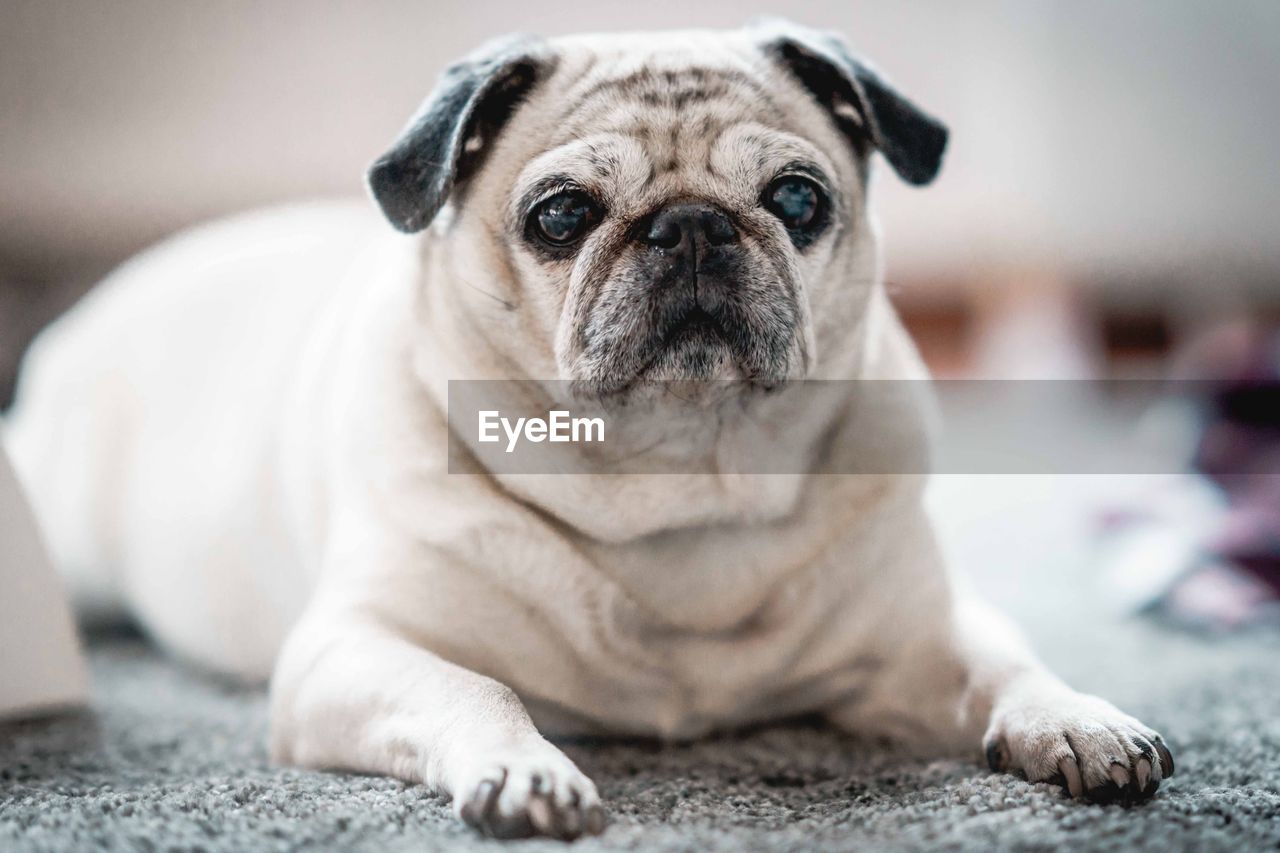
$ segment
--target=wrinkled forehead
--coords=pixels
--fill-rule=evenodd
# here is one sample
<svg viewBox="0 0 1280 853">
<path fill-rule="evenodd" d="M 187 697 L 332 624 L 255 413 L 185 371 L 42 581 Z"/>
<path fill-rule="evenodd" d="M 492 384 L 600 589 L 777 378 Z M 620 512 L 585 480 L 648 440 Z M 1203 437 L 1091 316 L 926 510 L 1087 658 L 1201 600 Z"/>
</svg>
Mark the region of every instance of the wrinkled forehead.
<svg viewBox="0 0 1280 853">
<path fill-rule="evenodd" d="M 656 129 L 675 130 L 682 125 L 697 124 L 700 130 L 740 116 L 777 112 L 772 95 L 766 88 L 758 55 L 746 54 L 732 40 L 674 36 L 665 37 L 651 36 L 642 40 L 616 40 L 596 49 L 588 45 L 575 49 L 572 42 L 564 48 L 562 81 L 555 91 L 563 97 L 560 119 L 569 135 L 591 129 L 643 135 Z"/>
<path fill-rule="evenodd" d="M 700 195 L 717 197 L 726 203 L 753 203 L 761 174 L 770 176 L 792 164 L 831 174 L 834 168 L 822 151 L 795 126 L 795 110 L 780 102 L 789 94 L 769 72 L 768 61 L 758 49 L 723 39 L 673 36 L 669 40 L 612 41 L 606 46 L 565 44 L 557 71 L 545 85 L 554 116 L 544 147 L 519 175 L 516 197 L 521 200 L 567 180 L 597 191 L 614 201 L 641 204 L 666 195 Z"/>
</svg>

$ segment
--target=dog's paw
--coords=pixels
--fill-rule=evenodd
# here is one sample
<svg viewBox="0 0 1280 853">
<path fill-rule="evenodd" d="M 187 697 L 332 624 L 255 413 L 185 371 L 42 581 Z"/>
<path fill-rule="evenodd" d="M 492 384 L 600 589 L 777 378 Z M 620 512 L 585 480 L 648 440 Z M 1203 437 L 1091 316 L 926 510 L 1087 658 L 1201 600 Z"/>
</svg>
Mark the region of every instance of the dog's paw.
<svg viewBox="0 0 1280 853">
<path fill-rule="evenodd" d="M 1064 786 L 1072 797 L 1098 802 L 1133 802 L 1150 798 L 1163 780 L 1173 775 L 1175 765 L 1170 751 L 1158 733 L 1099 698 L 1062 689 L 1027 692 L 1003 699 L 996 705 L 984 742 L 988 764 L 996 771 L 1021 772 L 1031 782 L 1048 781 Z"/>
<path fill-rule="evenodd" d="M 454 794 L 454 808 L 461 819 L 487 836 L 506 839 L 540 836 L 571 840 L 583 835 L 597 835 L 604 830 L 606 817 L 594 784 L 563 753 L 548 743 L 542 742 L 531 746 L 499 751 L 487 757 L 476 757 L 472 764 L 477 770 L 466 775 Z"/>
</svg>

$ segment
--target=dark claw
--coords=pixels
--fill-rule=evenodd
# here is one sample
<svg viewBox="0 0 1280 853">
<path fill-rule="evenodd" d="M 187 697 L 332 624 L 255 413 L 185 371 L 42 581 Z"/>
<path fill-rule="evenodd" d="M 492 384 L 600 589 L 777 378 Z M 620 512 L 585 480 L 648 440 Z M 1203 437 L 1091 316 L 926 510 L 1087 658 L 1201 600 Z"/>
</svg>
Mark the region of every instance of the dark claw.
<svg viewBox="0 0 1280 853">
<path fill-rule="evenodd" d="M 985 750 L 986 759 L 989 767 L 994 772 L 1003 772 L 1007 765 L 1007 758 L 1003 743 L 1000 739 L 995 739 L 987 744 Z"/>
<path fill-rule="evenodd" d="M 488 826 L 498 796 L 501 790 L 501 782 L 495 782 L 491 780 L 484 780 L 479 784 L 470 800 L 462 807 L 461 814 L 464 822 L 488 834 Z"/>
<path fill-rule="evenodd" d="M 565 840 L 574 840 L 583 833 L 583 823 L 582 814 L 578 806 L 578 798 L 575 793 L 561 815 L 561 837 Z"/>
<path fill-rule="evenodd" d="M 587 834 L 592 835 L 598 835 L 602 833 L 606 826 L 606 815 L 602 806 L 598 805 L 594 805 L 587 810 L 585 817 L 585 829 Z"/>
<path fill-rule="evenodd" d="M 1174 775 L 1175 769 L 1173 758 L 1170 751 L 1161 737 L 1157 736 L 1154 739 L 1154 745 L 1159 755 L 1163 777 L 1168 778 Z"/>
<path fill-rule="evenodd" d="M 486 836 L 499 839 L 509 839 L 529 837 L 533 834 L 533 827 L 527 814 L 521 814 L 514 816 L 504 816 L 497 812 L 496 803 L 506 780 L 506 771 L 500 781 L 484 780 L 478 785 L 472 797 L 462 809 L 461 814 L 464 821 Z"/>
<path fill-rule="evenodd" d="M 522 811 L 516 815 L 504 816 L 496 813 L 482 830 L 494 838 L 506 840 L 532 837 L 535 833 L 535 828 L 527 812 Z"/>
</svg>

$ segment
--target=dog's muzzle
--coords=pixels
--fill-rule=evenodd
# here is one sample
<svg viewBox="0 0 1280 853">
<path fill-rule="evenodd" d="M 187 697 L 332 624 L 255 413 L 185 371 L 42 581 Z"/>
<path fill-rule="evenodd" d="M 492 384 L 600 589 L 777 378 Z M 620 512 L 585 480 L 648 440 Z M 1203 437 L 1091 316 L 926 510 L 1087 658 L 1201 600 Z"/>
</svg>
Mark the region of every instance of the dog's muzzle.
<svg viewBox="0 0 1280 853">
<path fill-rule="evenodd" d="M 584 333 L 584 362 L 590 375 L 581 377 L 604 391 L 621 390 L 637 379 L 682 380 L 737 378 L 774 381 L 785 377 L 794 343 L 798 314 L 792 291 L 758 251 L 753 252 L 732 217 L 718 206 L 704 201 L 680 201 L 663 207 L 638 221 L 630 233 L 630 250 L 609 286 L 609 297 L 598 300 Z"/>
</svg>

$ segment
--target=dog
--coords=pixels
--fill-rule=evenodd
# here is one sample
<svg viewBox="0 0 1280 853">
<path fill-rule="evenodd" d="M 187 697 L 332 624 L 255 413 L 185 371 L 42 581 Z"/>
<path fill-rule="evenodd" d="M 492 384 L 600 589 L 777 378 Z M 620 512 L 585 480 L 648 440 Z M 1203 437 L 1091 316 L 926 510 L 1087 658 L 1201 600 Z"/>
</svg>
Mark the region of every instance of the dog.
<svg viewBox="0 0 1280 853">
<path fill-rule="evenodd" d="M 670 381 L 726 382 L 724 395 L 772 399 L 793 380 L 926 379 L 925 367 L 886 297 L 868 191 L 875 155 L 909 184 L 928 184 L 940 169 L 948 131 L 833 35 L 771 20 L 732 31 L 499 39 L 452 65 L 389 151 L 371 166 L 367 183 L 387 223 L 363 205 L 313 205 L 256 213 L 198 228 L 131 261 L 40 337 L 27 357 L 7 441 L 57 557 L 84 607 L 127 608 L 155 640 L 180 657 L 248 679 L 270 679 L 270 752 L 279 762 L 397 776 L 447 793 L 459 817 L 488 835 L 573 837 L 601 832 L 607 817 L 595 786 L 548 737 L 620 734 L 675 739 L 801 713 L 819 713 L 838 728 L 930 754 L 984 753 L 992 768 L 1061 784 L 1077 799 L 1145 799 L 1175 770 L 1162 736 L 1100 698 L 1077 693 L 1041 666 L 1011 624 L 962 589 L 945 568 L 920 500 L 924 477 L 889 473 L 832 476 L 830 453 L 864 446 L 846 407 L 828 405 L 811 424 L 781 405 L 756 407 L 750 427 L 827 439 L 792 476 L 757 475 L 732 465 L 745 420 L 723 406 L 695 438 L 661 448 L 678 466 L 662 476 L 618 473 L 604 462 L 590 477 L 509 473 L 458 450 L 447 408 L 449 379 L 563 380 L 596 399 L 625 400 Z M 929 418 L 926 404 L 858 414 L 888 434 L 918 434 Z"/>
</svg>

